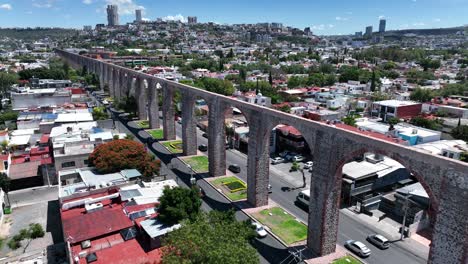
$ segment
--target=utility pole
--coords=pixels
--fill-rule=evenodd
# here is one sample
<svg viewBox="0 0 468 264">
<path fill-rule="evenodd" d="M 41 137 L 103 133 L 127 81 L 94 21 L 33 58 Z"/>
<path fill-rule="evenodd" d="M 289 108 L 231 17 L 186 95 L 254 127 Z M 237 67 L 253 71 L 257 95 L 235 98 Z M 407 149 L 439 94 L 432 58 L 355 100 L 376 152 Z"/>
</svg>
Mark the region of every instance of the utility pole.
<svg viewBox="0 0 468 264">
<path fill-rule="evenodd" d="M 409 191 L 407 191 L 405 199 L 405 202 L 403 206 L 404 210 L 403 221 L 402 220 L 401 235 L 400 240 L 404 241 L 404 234 L 406 230 L 406 221 L 409 204 L 409 199 L 411 196 Z"/>
</svg>

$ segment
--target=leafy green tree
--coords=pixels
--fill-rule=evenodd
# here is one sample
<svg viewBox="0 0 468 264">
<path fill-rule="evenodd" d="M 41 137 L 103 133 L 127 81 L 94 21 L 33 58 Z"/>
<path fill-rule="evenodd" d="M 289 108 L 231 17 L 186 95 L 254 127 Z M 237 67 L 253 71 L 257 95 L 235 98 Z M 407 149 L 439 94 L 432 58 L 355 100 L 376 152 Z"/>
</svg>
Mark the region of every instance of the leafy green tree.
<svg viewBox="0 0 468 264">
<path fill-rule="evenodd" d="M 375 71 L 373 69 L 372 74 L 372 76 L 370 89 L 373 93 L 376 90 L 377 84 Z"/>
<path fill-rule="evenodd" d="M 234 53 L 232 47 L 226 57 L 229 58 L 233 58 L 234 57 Z"/>
<path fill-rule="evenodd" d="M 5 193 L 7 198 L 8 204 L 8 206 L 10 206 L 10 202 L 8 193 L 9 193 L 10 188 L 11 184 L 11 180 L 10 179 L 5 172 L 0 172 L 0 187 Z"/>
<path fill-rule="evenodd" d="M 431 101 L 431 100 L 434 96 L 434 95 L 431 90 L 427 89 L 423 89 L 418 87 L 410 94 L 410 99 L 414 101 L 422 102 L 422 103 Z"/>
<path fill-rule="evenodd" d="M 294 88 L 307 85 L 307 78 L 299 77 L 297 76 L 293 76 L 288 79 L 288 87 L 290 88 Z"/>
<path fill-rule="evenodd" d="M 6 93 L 13 84 L 17 83 L 18 79 L 19 78 L 17 74 L 10 73 L 4 72 L 0 72 L 0 91 L 2 94 Z"/>
<path fill-rule="evenodd" d="M 356 67 L 343 66 L 340 70 L 340 74 L 339 79 L 340 82 L 348 82 L 349 80 L 358 81 L 359 81 L 360 72 L 358 68 Z"/>
<path fill-rule="evenodd" d="M 234 93 L 235 89 L 231 81 L 212 78 L 208 78 L 204 77 L 195 81 L 194 85 L 197 87 L 204 89 L 208 91 L 223 95 L 231 95 Z"/>
<path fill-rule="evenodd" d="M 319 86 L 321 87 L 325 85 L 325 75 L 321 73 L 314 73 L 308 77 L 307 81 L 307 85 L 312 85 Z"/>
<path fill-rule="evenodd" d="M 106 111 L 105 107 L 94 107 L 92 112 L 93 120 L 104 120 L 109 119 L 109 115 Z"/>
<path fill-rule="evenodd" d="M 248 242 L 254 238 L 255 233 L 248 222 L 239 222 L 235 220 L 234 211 L 222 212 L 212 211 L 200 215 L 193 221 L 183 223 L 181 228 L 169 233 L 167 237 L 163 241 L 164 248 L 162 262 L 164 264 L 180 264 L 178 263 L 193 264 L 203 263 L 212 264 L 224 263 L 243 264 L 254 264 L 259 263 L 258 253 Z"/>
<path fill-rule="evenodd" d="M 393 125 L 395 125 L 399 123 L 399 119 L 394 117 L 391 118 L 387 120 L 388 124 Z"/>
<path fill-rule="evenodd" d="M 158 210 L 159 214 L 158 218 L 163 222 L 169 225 L 177 224 L 183 220 L 187 219 L 192 221 L 196 220 L 197 216 L 199 215 L 201 203 L 202 203 L 199 195 L 199 191 L 196 187 L 189 189 L 178 187 L 173 188 L 165 188 L 162 195 L 160 199 L 160 204 Z"/>
<path fill-rule="evenodd" d="M 429 129 L 436 130 L 441 129 L 442 125 L 440 120 L 436 119 L 436 120 L 427 119 L 423 117 L 417 116 L 419 117 L 415 117 L 410 120 L 410 123 L 416 126 L 418 126 Z"/>
<path fill-rule="evenodd" d="M 460 125 L 453 129 L 451 133 L 454 138 L 463 140 L 466 142 L 468 142 L 468 125 Z"/>
<path fill-rule="evenodd" d="M 349 115 L 343 118 L 342 117 L 342 121 L 347 125 L 354 126 L 356 125 L 356 120 L 354 116 L 353 115 Z"/>
</svg>

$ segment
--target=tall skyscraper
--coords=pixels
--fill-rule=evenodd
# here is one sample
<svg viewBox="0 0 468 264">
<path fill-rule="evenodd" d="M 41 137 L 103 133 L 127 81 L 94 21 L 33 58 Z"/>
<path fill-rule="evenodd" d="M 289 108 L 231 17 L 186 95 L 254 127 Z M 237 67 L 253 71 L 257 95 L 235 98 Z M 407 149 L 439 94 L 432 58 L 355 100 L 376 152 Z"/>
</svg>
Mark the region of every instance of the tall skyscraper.
<svg viewBox="0 0 468 264">
<path fill-rule="evenodd" d="M 195 16 L 189 16 L 187 19 L 189 24 L 197 24 L 197 17 Z"/>
<path fill-rule="evenodd" d="M 365 37 L 371 38 L 370 37 L 372 36 L 373 28 L 372 26 L 367 26 L 365 32 Z"/>
<path fill-rule="evenodd" d="M 379 33 L 384 33 L 386 29 L 386 20 L 384 19 L 380 19 L 379 28 Z"/>
<path fill-rule="evenodd" d="M 108 5 L 107 8 L 107 12 L 108 26 L 115 26 L 119 25 L 119 19 L 118 10 L 118 6 L 116 5 Z"/>
<path fill-rule="evenodd" d="M 137 9 L 136 11 L 135 9 L 136 17 L 136 22 L 142 22 L 142 11 L 141 9 Z"/>
</svg>

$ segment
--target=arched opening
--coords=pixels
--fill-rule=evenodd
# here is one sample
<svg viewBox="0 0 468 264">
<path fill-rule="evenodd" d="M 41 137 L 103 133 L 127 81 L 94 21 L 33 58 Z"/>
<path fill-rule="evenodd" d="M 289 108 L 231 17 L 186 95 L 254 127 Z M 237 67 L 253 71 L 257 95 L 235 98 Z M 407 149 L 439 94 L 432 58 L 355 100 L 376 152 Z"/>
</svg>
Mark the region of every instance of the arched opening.
<svg viewBox="0 0 468 264">
<path fill-rule="evenodd" d="M 346 242 L 350 239 L 364 243 L 374 254 L 370 256 L 368 260 L 377 260 L 382 253 L 383 242 L 367 237 L 369 235 L 378 234 L 384 236 L 385 244 L 391 247 L 395 247 L 402 259 L 402 263 L 415 261 L 411 254 L 415 254 L 420 259 L 427 260 L 432 233 L 432 229 L 438 204 L 422 175 L 412 169 L 409 161 L 400 159 L 399 156 L 379 150 L 368 150 L 363 148 L 346 155 L 338 163 L 335 175 L 341 190 L 339 198 L 340 213 L 339 230 L 337 243 L 343 246 L 347 246 Z M 394 243 L 399 244 L 403 243 L 410 244 L 420 250 L 415 251 L 405 246 L 391 245 Z M 352 221 L 356 221 L 354 233 L 349 230 Z M 403 238 L 408 240 L 402 243 Z"/>
</svg>

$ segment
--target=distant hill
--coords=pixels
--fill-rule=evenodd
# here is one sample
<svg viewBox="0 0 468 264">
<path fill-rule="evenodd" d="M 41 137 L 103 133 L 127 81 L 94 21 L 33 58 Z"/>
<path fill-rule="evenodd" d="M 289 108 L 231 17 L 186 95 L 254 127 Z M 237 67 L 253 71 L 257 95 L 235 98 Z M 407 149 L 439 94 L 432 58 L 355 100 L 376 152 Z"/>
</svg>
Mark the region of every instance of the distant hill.
<svg viewBox="0 0 468 264">
<path fill-rule="evenodd" d="M 76 34 L 77 30 L 73 29 L 55 28 L 0 28 L 0 38 L 7 37 L 16 39 L 29 40 L 36 40 L 48 37 L 54 39 L 66 37 Z"/>
<path fill-rule="evenodd" d="M 389 36 L 394 35 L 417 34 L 415 35 L 441 35 L 454 34 L 460 31 L 466 30 L 467 27 L 454 27 L 450 28 L 443 28 L 423 29 L 415 29 L 395 30 L 385 32 L 386 37 L 388 34 Z"/>
</svg>

